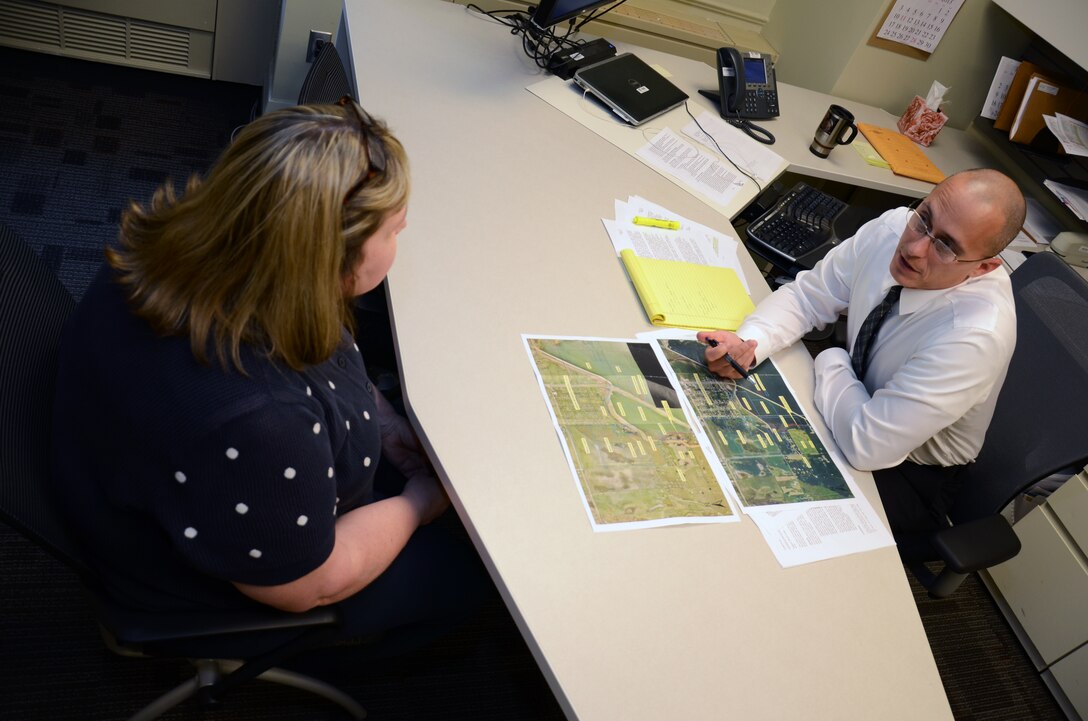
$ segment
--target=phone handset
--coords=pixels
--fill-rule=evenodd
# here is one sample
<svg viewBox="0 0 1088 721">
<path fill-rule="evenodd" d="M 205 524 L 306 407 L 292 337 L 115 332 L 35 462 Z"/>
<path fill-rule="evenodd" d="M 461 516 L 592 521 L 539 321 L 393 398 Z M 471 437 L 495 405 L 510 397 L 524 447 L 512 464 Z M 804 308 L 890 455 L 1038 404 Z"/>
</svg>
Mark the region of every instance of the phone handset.
<svg viewBox="0 0 1088 721">
<path fill-rule="evenodd" d="M 741 52 L 732 47 L 722 47 L 717 50 L 718 93 L 700 89 L 701 94 L 718 101 L 722 117 L 760 142 L 773 145 L 774 136 L 767 130 L 751 123 L 752 119 L 772 119 L 779 116 L 778 93 L 772 58 L 764 54 L 752 51 Z"/>
</svg>

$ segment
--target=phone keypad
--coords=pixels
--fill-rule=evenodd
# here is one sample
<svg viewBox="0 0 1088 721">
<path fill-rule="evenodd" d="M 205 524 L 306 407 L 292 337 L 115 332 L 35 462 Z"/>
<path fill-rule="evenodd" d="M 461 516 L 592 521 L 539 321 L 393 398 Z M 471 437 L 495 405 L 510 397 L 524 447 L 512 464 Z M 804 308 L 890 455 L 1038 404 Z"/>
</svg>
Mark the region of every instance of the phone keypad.
<svg viewBox="0 0 1088 721">
<path fill-rule="evenodd" d="M 758 118 L 779 116 L 777 93 L 773 90 L 758 88 L 745 92 L 739 114 Z"/>
</svg>

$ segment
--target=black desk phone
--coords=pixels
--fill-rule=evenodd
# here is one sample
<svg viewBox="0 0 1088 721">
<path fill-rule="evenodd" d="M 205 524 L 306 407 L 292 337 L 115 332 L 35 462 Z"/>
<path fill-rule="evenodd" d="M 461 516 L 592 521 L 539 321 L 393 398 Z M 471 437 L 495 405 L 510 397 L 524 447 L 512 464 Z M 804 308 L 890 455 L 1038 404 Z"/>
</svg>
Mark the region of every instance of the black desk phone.
<svg viewBox="0 0 1088 721">
<path fill-rule="evenodd" d="M 779 117 L 778 93 L 773 64 L 770 56 L 751 51 L 742 52 L 732 47 L 721 47 L 717 52 L 719 91 L 717 98 L 721 107 L 721 115 L 725 118 L 769 119 Z M 714 97 L 714 93 L 704 92 L 706 96 Z"/>
<path fill-rule="evenodd" d="M 778 91 L 773 63 L 770 56 L 754 51 L 740 51 L 732 47 L 721 47 L 717 51 L 718 92 L 700 90 L 701 94 L 718 102 L 721 116 L 756 139 L 769 144 L 774 142 L 773 135 L 763 129 L 752 125 L 749 120 L 772 119 L 779 116 Z"/>
</svg>

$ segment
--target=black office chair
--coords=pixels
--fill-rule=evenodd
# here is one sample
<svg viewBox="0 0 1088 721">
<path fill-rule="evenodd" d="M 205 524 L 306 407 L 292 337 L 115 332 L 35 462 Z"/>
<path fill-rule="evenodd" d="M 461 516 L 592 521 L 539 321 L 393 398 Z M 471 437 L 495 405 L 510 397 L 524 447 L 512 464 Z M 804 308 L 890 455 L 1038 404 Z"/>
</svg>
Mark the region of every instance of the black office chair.
<svg viewBox="0 0 1088 721">
<path fill-rule="evenodd" d="M 78 544 L 70 539 L 50 500 L 47 486 L 50 428 L 59 339 L 62 327 L 75 305 L 69 294 L 36 254 L 12 232 L 0 224 L 0 518 L 74 571 L 90 596 L 107 646 L 119 654 L 190 658 L 196 667 L 195 676 L 149 704 L 131 718 L 137 721 L 153 719 L 192 696 L 205 703 L 214 702 L 229 689 L 255 677 L 310 691 L 337 703 L 356 719 L 365 718 L 365 710 L 352 698 L 327 683 L 274 667 L 304 650 L 326 644 L 336 632 L 338 621 L 335 609 L 325 608 L 298 615 L 262 608 L 250 613 L 208 614 L 142 612 L 130 610 L 106 594 Z M 260 656 L 236 661 L 231 654 L 232 641 L 257 634 L 276 641 L 276 647 Z"/>
<path fill-rule="evenodd" d="M 909 568 L 935 599 L 947 596 L 957 588 L 967 574 L 1007 561 L 1020 551 L 1019 539 L 1001 512 L 1014 499 L 1041 480 L 1057 475 L 1078 472 L 1088 461 L 1088 434 L 1084 431 L 1082 415 L 1088 404 L 1088 283 L 1056 255 L 1038 252 L 1011 274 L 1017 309 L 1017 343 L 980 456 L 963 471 L 965 481 L 949 514 L 951 527 L 936 532 L 927 540 L 933 545 L 931 559 L 945 563 L 938 575 L 919 562 Z"/>
<path fill-rule="evenodd" d="M 300 104 L 333 103 L 346 95 L 357 99 L 339 53 L 331 42 L 325 42 L 319 49 L 301 87 L 298 102 Z"/>
</svg>

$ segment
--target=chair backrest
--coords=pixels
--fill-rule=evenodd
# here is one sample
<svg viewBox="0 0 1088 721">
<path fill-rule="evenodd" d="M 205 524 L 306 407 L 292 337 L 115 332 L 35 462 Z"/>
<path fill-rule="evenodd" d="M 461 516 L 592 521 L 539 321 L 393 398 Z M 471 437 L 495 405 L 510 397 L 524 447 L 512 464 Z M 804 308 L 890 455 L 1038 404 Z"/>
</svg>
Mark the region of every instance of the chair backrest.
<svg viewBox="0 0 1088 721">
<path fill-rule="evenodd" d="M 59 342 L 64 323 L 76 306 L 72 297 L 35 252 L 9 229 L 0 224 L 0 518 L 68 565 L 85 579 L 93 578 L 78 549 L 69 538 L 49 496 L 50 434 Z"/>
<path fill-rule="evenodd" d="M 333 103 L 346 95 L 355 97 L 352 86 L 339 53 L 331 42 L 326 42 L 318 52 L 300 90 L 298 104 Z"/>
<path fill-rule="evenodd" d="M 999 396 L 992 421 L 978 459 L 965 469 L 966 480 L 949 515 L 954 522 L 962 522 L 998 512 L 1027 487 L 1051 474 L 1070 467 L 1081 468 L 1088 459 L 1088 434 L 1084 429 L 1084 418 L 1088 410 L 1088 282 L 1052 253 L 1037 253 L 1024 262 L 1011 276 L 1017 309 L 1017 343 L 1007 376 Z"/>
</svg>

